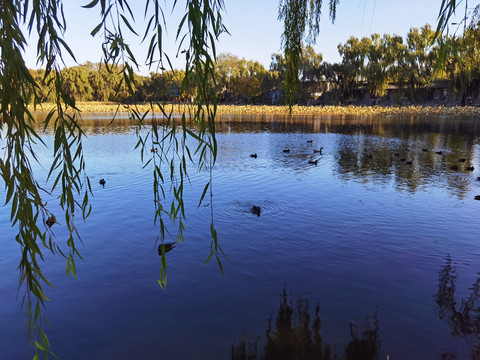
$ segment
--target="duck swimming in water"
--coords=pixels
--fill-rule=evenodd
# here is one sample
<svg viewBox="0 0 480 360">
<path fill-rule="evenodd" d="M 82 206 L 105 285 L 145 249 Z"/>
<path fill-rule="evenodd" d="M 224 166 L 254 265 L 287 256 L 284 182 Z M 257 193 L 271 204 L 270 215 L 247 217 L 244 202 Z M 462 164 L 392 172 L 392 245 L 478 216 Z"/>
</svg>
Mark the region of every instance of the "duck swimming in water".
<svg viewBox="0 0 480 360">
<path fill-rule="evenodd" d="M 314 149 L 314 153 L 317 153 L 322 154 L 323 148 L 322 146 L 319 150 Z"/>
<path fill-rule="evenodd" d="M 251 154 L 250 157 L 255 158 L 257 158 L 257 154 L 255 153 L 256 154 Z"/>
<path fill-rule="evenodd" d="M 470 171 L 472 171 L 473 173 L 474 169 L 474 166 L 467 166 L 465 169 L 465 170 Z"/>
<path fill-rule="evenodd" d="M 290 153 L 290 149 L 284 149 L 283 152 L 286 153 Z"/>
<path fill-rule="evenodd" d="M 103 186 L 104 187 L 106 183 L 106 182 L 103 178 L 99 180 L 99 184 Z"/>
<path fill-rule="evenodd" d="M 318 164 L 318 160 L 311 160 L 307 162 L 309 163 L 307 164 L 316 165 Z"/>
<path fill-rule="evenodd" d="M 52 215 L 46 220 L 46 224 L 50 227 L 51 227 L 56 223 L 56 219 L 54 215 Z"/>
<path fill-rule="evenodd" d="M 258 206 L 253 205 L 251 209 L 251 213 L 255 215 L 260 216 L 261 212 L 261 208 Z"/>
<path fill-rule="evenodd" d="M 170 251 L 175 247 L 176 243 L 164 243 L 163 245 L 166 253 Z M 161 257 L 162 253 L 162 244 L 160 244 L 158 248 L 158 253 Z"/>
</svg>

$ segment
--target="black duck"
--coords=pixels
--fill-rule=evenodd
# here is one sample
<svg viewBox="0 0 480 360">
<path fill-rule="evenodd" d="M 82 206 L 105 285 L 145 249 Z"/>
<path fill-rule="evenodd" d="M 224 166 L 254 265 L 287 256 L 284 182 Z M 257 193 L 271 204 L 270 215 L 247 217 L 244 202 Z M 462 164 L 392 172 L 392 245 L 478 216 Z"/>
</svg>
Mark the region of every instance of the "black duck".
<svg viewBox="0 0 480 360">
<path fill-rule="evenodd" d="M 258 206 L 253 205 L 251 209 L 251 213 L 255 215 L 260 216 L 261 212 L 261 208 Z"/>
<path fill-rule="evenodd" d="M 52 215 L 46 220 L 46 224 L 50 227 L 51 227 L 56 223 L 56 219 L 54 215 Z"/>
<path fill-rule="evenodd" d="M 175 247 L 176 243 L 164 243 L 163 245 L 166 253 L 170 251 Z M 160 244 L 158 248 L 158 253 L 161 257 L 162 253 L 162 244 Z"/>
</svg>

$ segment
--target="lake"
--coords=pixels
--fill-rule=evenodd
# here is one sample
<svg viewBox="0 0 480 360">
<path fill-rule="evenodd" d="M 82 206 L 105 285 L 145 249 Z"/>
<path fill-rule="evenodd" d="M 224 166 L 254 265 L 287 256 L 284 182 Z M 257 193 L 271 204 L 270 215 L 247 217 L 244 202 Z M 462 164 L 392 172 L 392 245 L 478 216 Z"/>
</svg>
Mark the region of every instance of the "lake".
<svg viewBox="0 0 480 360">
<path fill-rule="evenodd" d="M 185 240 L 166 254 L 168 279 L 165 292 L 158 284 L 160 264 L 156 241 L 160 229 L 154 226 L 153 180 L 151 167 L 142 168 L 134 126 L 124 117 L 109 125 L 109 115 L 92 115 L 85 122 L 84 152 L 93 188 L 93 212 L 85 223 L 77 222 L 84 243 L 78 247 L 85 261 L 77 261 L 77 279 L 66 276 L 66 259 L 47 255 L 43 269 L 55 288 L 45 290 L 51 301 L 43 311 L 52 326 L 46 330 L 54 352 L 61 359 L 219 359 L 242 358 L 242 338 L 247 352 L 272 353 L 274 347 L 291 341 L 293 350 L 303 341 L 311 346 L 355 360 L 354 350 L 367 346 L 378 359 L 477 359 L 480 352 L 480 236 L 480 202 L 473 199 L 480 194 L 480 123 L 478 119 L 438 117 L 219 116 L 217 125 L 218 159 L 213 171 L 213 196 L 197 206 L 209 173 L 191 166 L 185 189 L 186 223 Z M 20 252 L 9 222 L 10 208 L 0 208 L 0 275 L 0 359 L 20 359 L 25 353 L 26 323 L 20 308 L 23 291 L 17 295 Z M 219 242 L 228 259 L 223 258 L 223 277 L 214 258 L 204 265 L 210 251 L 212 214 Z M 50 161 L 53 138 L 47 131 L 45 138 L 48 148 L 39 150 L 40 161 Z M 65 226 L 54 225 L 58 240 L 61 244 Z M 175 241 L 176 232 L 173 226 L 165 242 Z M 294 337 L 304 333 L 303 340 L 285 340 L 284 334 Z M 39 179 L 44 179 L 46 170 L 36 165 Z M 260 208 L 260 214 L 252 212 L 253 205 Z M 103 177 L 106 182 L 104 188 L 97 182 Z M 0 198 L 5 200 L 5 190 L 1 187 Z"/>
</svg>

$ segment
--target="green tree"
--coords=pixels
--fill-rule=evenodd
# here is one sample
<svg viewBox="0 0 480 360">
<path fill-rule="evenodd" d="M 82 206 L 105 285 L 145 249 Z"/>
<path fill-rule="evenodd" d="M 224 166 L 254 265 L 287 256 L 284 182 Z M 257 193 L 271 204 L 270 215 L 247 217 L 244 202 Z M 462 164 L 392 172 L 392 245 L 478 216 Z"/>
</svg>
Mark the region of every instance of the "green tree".
<svg viewBox="0 0 480 360">
<path fill-rule="evenodd" d="M 407 50 L 405 64 L 405 79 L 408 85 L 409 90 L 408 94 L 411 102 L 414 103 L 418 100 L 416 94 L 418 89 L 424 87 L 433 81 L 438 57 L 438 47 L 434 45 L 435 33 L 428 24 L 421 28 L 412 28 L 407 35 Z"/>
<path fill-rule="evenodd" d="M 82 66 L 73 66 L 75 67 L 66 68 L 62 70 L 62 76 L 64 80 L 63 88 L 66 93 L 71 97 L 81 101 L 88 101 L 93 100 L 93 90 L 90 85 L 89 78 L 89 71 L 86 67 Z"/>
<path fill-rule="evenodd" d="M 359 39 L 353 36 L 351 36 L 344 45 L 340 44 L 338 48 L 339 53 L 342 57 L 342 80 L 341 85 L 344 99 L 351 100 L 355 91 L 359 84 L 362 84 L 365 80 L 365 72 L 367 60 L 367 52 L 372 42 L 367 38 Z"/>
<path fill-rule="evenodd" d="M 317 91 L 319 87 L 322 77 L 321 71 L 322 67 L 323 58 L 322 54 L 317 54 L 314 49 L 311 45 L 307 45 L 302 48 L 302 56 L 299 70 L 301 83 L 302 84 L 299 97 L 301 102 L 306 102 L 312 93 Z"/>
<path fill-rule="evenodd" d="M 406 54 L 406 46 L 401 36 L 395 35 L 389 35 L 387 34 L 383 36 L 385 44 L 385 52 L 384 56 L 387 67 L 387 71 L 389 82 L 397 86 L 397 92 L 396 103 L 401 103 L 404 97 L 403 90 L 405 83 L 403 75 L 403 69 L 405 68 Z"/>
<path fill-rule="evenodd" d="M 242 98 L 246 98 L 248 102 L 256 102 L 260 101 L 262 94 L 262 85 L 263 79 L 266 75 L 266 71 L 263 65 L 256 61 L 241 59 L 231 54 L 220 54 L 217 59 L 216 65 L 217 83 L 217 91 L 224 101 L 238 101 Z"/>
<path fill-rule="evenodd" d="M 448 37 L 447 41 L 448 47 L 448 51 L 446 59 L 446 69 L 454 91 L 459 94 L 462 106 L 467 105 L 467 97 L 478 96 L 478 86 L 480 83 L 480 65 L 477 63 L 480 55 L 480 29 L 479 24 L 468 27 L 463 36 L 459 37 Z"/>
</svg>

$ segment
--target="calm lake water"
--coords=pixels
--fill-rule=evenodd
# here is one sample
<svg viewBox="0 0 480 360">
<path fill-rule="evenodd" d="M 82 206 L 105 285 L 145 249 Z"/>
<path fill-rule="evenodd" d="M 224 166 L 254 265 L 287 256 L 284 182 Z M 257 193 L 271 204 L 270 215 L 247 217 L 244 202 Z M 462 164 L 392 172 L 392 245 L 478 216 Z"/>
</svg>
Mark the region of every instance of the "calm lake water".
<svg viewBox="0 0 480 360">
<path fill-rule="evenodd" d="M 444 117 L 399 118 L 315 117 L 219 117 L 218 130 L 219 153 L 213 173 L 213 203 L 196 208 L 209 173 L 190 167 L 190 181 L 185 190 L 187 217 L 185 240 L 167 253 L 168 277 L 166 292 L 158 286 L 160 259 L 154 242 L 159 231 L 153 224 L 154 213 L 151 168 L 142 169 L 139 153 L 133 149 L 137 140 L 134 126 L 125 118 L 108 126 L 109 116 L 94 116 L 84 122 L 87 135 L 84 145 L 88 173 L 94 186 L 93 211 L 86 223 L 78 223 L 84 244 L 79 246 L 84 261 L 77 261 L 77 279 L 66 277 L 66 260 L 46 255 L 45 272 L 55 288 L 46 290 L 51 300 L 44 312 L 52 326 L 47 331 L 54 352 L 61 359 L 229 359 L 245 334 L 248 348 L 257 344 L 259 359 L 265 344 L 270 319 L 273 336 L 278 310 L 288 313 L 281 305 L 284 288 L 294 311 L 298 300 L 309 301 L 309 309 L 293 313 L 294 322 L 310 313 L 310 325 L 313 330 L 316 304 L 321 326 L 319 331 L 323 345 L 342 357 L 346 350 L 368 342 L 381 359 L 473 359 L 472 351 L 480 352 L 480 300 L 479 296 L 480 246 L 480 202 L 473 199 L 480 194 L 480 119 L 455 119 Z M 21 359 L 25 354 L 25 316 L 20 310 L 22 291 L 17 296 L 20 251 L 9 223 L 10 209 L 0 207 L 0 359 Z M 219 241 L 229 260 L 223 259 L 224 277 L 214 260 L 204 265 L 210 249 L 210 223 L 212 210 Z M 47 134 L 44 139 L 50 147 L 39 152 L 42 162 L 51 159 L 53 137 Z M 57 238 L 61 244 L 65 226 L 56 226 Z M 261 207 L 260 217 L 251 212 L 253 205 Z M 98 184 L 99 178 L 106 178 L 105 188 Z M 37 166 L 40 180 L 46 171 Z M 0 200 L 6 197 L 2 186 Z"/>
</svg>

